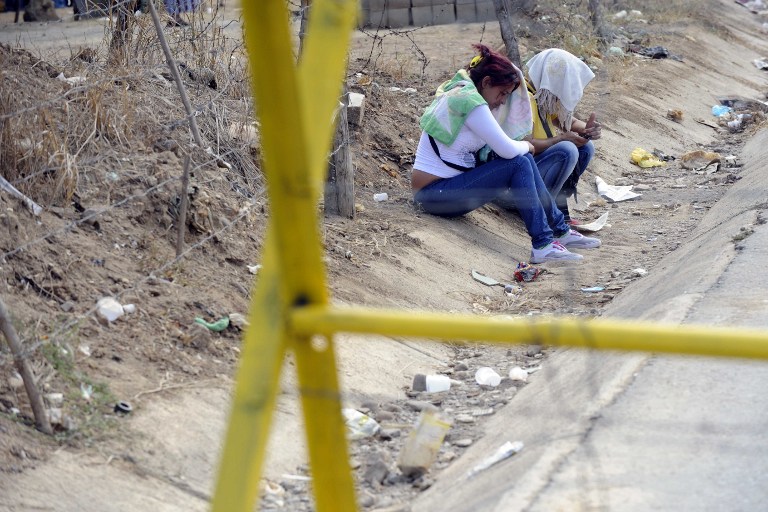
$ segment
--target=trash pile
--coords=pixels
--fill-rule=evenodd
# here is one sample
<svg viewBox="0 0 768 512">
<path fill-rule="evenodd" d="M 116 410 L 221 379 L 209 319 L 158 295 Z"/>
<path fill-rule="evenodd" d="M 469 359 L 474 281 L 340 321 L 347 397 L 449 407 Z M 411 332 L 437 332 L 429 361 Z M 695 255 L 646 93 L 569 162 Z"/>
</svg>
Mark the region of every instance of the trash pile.
<svg viewBox="0 0 768 512">
<path fill-rule="evenodd" d="M 726 129 L 732 133 L 741 132 L 751 124 L 759 124 L 765 121 L 768 110 L 768 103 L 761 101 L 749 99 L 737 96 L 724 96 L 716 98 L 720 104 L 712 106 L 712 115 L 716 117 L 717 124 Z"/>
</svg>

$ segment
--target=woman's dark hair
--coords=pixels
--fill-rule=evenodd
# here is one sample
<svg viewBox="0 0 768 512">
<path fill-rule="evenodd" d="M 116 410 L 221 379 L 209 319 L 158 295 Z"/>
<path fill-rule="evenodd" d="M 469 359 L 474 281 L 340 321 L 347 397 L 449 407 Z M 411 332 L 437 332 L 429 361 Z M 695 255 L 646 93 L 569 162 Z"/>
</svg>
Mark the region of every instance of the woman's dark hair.
<svg viewBox="0 0 768 512">
<path fill-rule="evenodd" d="M 473 44 L 473 47 L 478 51 L 479 55 L 475 56 L 466 68 L 472 81 L 479 90 L 481 82 L 486 76 L 490 77 L 490 86 L 505 86 L 510 85 L 519 86 L 520 80 L 518 75 L 510 60 L 505 56 L 493 50 L 482 44 Z"/>
</svg>

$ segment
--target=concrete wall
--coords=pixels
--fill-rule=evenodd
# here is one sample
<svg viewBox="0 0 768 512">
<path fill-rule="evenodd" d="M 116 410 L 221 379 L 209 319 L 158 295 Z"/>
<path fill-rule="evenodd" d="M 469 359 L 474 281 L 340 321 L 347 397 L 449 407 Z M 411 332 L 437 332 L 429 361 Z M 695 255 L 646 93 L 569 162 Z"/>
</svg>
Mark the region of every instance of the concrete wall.
<svg viewBox="0 0 768 512">
<path fill-rule="evenodd" d="M 492 21 L 496 20 L 494 5 L 492 0 L 361 0 L 361 15 L 360 26 L 374 28 L 380 27 L 397 28 L 412 26 L 418 26 L 448 24 L 457 22 L 464 23 Z"/>
</svg>

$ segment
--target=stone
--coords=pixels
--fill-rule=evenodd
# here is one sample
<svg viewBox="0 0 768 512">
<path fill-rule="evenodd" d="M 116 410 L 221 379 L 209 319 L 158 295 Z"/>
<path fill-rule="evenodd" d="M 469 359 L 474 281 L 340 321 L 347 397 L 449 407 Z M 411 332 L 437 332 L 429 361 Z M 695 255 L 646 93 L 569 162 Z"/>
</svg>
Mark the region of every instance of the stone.
<svg viewBox="0 0 768 512">
<path fill-rule="evenodd" d="M 389 402 L 391 403 L 386 403 L 381 405 L 381 409 L 385 411 L 388 411 L 394 413 L 398 413 L 402 411 L 402 409 L 399 405 Z"/>
<path fill-rule="evenodd" d="M 530 357 L 533 357 L 538 354 L 541 353 L 542 347 L 541 345 L 536 344 L 534 345 L 529 345 L 526 351 L 526 355 Z"/>
<path fill-rule="evenodd" d="M 395 418 L 395 414 L 389 411 L 385 411 L 381 410 L 382 411 L 377 411 L 375 414 L 375 419 L 379 422 L 393 421 Z"/>
<path fill-rule="evenodd" d="M 437 411 L 438 409 L 436 406 L 428 402 L 415 400 L 410 400 L 406 402 L 406 406 L 415 411 Z"/>
<path fill-rule="evenodd" d="M 381 484 L 385 479 L 389 473 L 388 465 L 386 460 L 389 455 L 385 452 L 373 452 L 363 464 L 363 480 L 375 487 Z"/>
<path fill-rule="evenodd" d="M 401 429 L 382 429 L 379 433 L 379 437 L 383 440 L 389 440 L 401 437 L 402 433 Z"/>
<path fill-rule="evenodd" d="M 457 423 L 464 423 L 466 424 L 475 423 L 475 419 L 472 415 L 468 414 L 458 414 L 455 419 Z"/>
<path fill-rule="evenodd" d="M 350 127 L 360 127 L 363 123 L 365 107 L 365 95 L 360 93 L 353 92 L 349 92 L 348 96 L 347 117 Z"/>
</svg>

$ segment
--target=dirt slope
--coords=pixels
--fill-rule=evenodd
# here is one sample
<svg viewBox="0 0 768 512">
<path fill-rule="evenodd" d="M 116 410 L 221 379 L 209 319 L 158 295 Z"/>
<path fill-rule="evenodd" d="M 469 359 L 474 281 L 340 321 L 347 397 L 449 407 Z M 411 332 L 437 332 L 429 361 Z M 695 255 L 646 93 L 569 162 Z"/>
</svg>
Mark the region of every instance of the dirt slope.
<svg viewBox="0 0 768 512">
<path fill-rule="evenodd" d="M 246 310 L 254 276 L 247 266 L 257 264 L 268 211 L 258 168 L 258 145 L 228 134 L 228 127 L 253 113 L 235 69 L 213 68 L 228 77 L 222 93 L 186 77 L 205 137 L 232 161 L 234 170 L 218 169 L 202 151 L 192 152 L 195 168 L 192 213 L 186 231 L 188 255 L 175 262 L 178 178 L 190 140 L 175 91 L 162 76 L 162 60 L 148 58 L 124 80 L 107 79 L 103 50 L 94 44 L 96 59 L 44 59 L 10 48 L 2 48 L 4 176 L 46 208 L 38 220 L 7 194 L 0 195 L 4 234 L 0 239 L 5 300 L 26 343 L 37 348 L 30 356 L 46 393 L 63 393 L 68 428 L 49 440 L 29 429 L 29 406 L 13 375 L 11 354 L 0 352 L 0 467 L 0 487 L 10 510 L 50 507 L 59 510 L 143 509 L 202 510 L 209 498 L 240 345 L 240 328 L 211 333 L 193 322 L 196 316 L 210 321 Z M 331 291 L 335 302 L 482 314 L 599 316 L 602 306 L 642 276 L 635 269 L 653 272 L 658 258 L 682 245 L 700 217 L 738 176 L 738 149 L 754 127 L 735 135 L 719 127 L 709 111 L 720 94 L 764 98 L 764 75 L 750 63 L 764 51 L 759 17 L 731 2 L 710 0 L 688 9 L 650 11 L 649 23 L 625 23 L 621 32 L 645 46 L 663 45 L 682 60 L 652 60 L 632 55 L 600 61 L 586 52 L 599 71 L 580 108 L 581 115 L 596 111 L 605 128 L 595 161 L 585 176 L 574 211 L 589 221 L 608 211 L 610 226 L 600 232 L 603 248 L 585 253 L 585 264 L 570 268 L 554 268 L 509 296 L 471 280 L 472 268 L 511 283 L 515 265 L 528 257 L 529 241 L 517 216 L 492 206 L 451 221 L 414 212 L 408 182 L 420 115 L 438 83 L 471 57 L 470 44 L 480 40 L 500 45 L 493 26 L 476 25 L 423 28 L 408 34 L 355 34 L 348 84 L 368 97 L 364 125 L 352 133 L 359 210 L 356 220 L 329 218 L 322 222 Z M 466 383 L 440 399 L 443 410 L 453 417 L 480 408 L 499 408 L 514 397 L 519 382 L 488 391 L 473 384 L 474 369 L 488 364 L 504 375 L 512 366 L 547 362 L 538 349 L 447 345 L 372 337 L 342 336 L 338 339 L 346 405 L 370 412 L 399 433 L 352 445 L 353 455 L 360 467 L 361 502 L 370 509 L 400 502 L 427 487 L 463 448 L 448 443 L 434 472 L 415 483 L 399 477 L 393 461 L 415 413 L 406 403 L 413 374 L 443 371 Z M 296 511 L 308 507 L 305 484 L 281 477 L 286 473 L 303 473 L 304 452 L 291 365 L 288 361 L 266 473 L 285 493 L 271 496 L 266 505 Z M 736 155 L 737 165 L 714 172 L 683 170 L 677 162 L 645 171 L 630 163 L 629 155 L 636 146 L 677 156 L 701 148 Z M 594 177 L 635 186 L 644 196 L 639 200 L 610 205 L 596 196 Z M 99 322 L 93 306 L 104 295 L 137 305 L 137 312 L 108 325 Z M 81 96 L 53 78 L 59 72 L 97 79 Z M 483 435 L 482 418 L 454 430 L 449 440 L 477 439 Z M 550 25 L 544 40 L 522 37 L 523 48 L 532 51 L 551 45 L 558 32 Z M 117 400 L 129 400 L 136 408 L 129 417 L 117 417 L 111 410 Z M 51 101 L 51 108 L 32 117 L 18 115 L 19 110 Z M 44 133 L 42 150 L 31 136 L 15 140 L 11 133 Z M 388 469 L 379 481 L 368 472 L 380 462 Z M 682 123 L 666 118 L 667 109 L 683 110 Z M 583 293 L 580 288 L 599 285 L 607 290 L 597 294 Z M 388 192 L 388 202 L 372 201 L 377 192 Z M 96 391 L 88 401 L 83 396 L 88 386 Z"/>
</svg>

